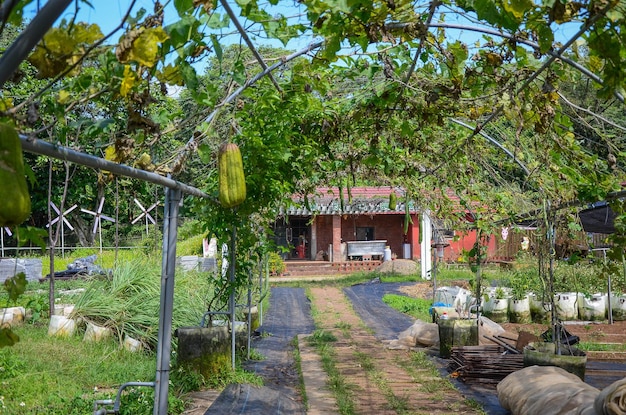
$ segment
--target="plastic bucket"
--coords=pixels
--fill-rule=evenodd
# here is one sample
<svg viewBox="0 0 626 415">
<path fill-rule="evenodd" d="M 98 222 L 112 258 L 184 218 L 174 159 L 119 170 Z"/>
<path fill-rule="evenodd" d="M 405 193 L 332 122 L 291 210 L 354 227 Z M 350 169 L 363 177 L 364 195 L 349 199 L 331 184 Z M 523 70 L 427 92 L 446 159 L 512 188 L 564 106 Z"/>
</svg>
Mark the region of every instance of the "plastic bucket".
<svg viewBox="0 0 626 415">
<path fill-rule="evenodd" d="M 383 261 L 389 261 L 392 259 L 391 254 L 391 250 L 389 246 L 386 246 L 384 250 Z"/>
<path fill-rule="evenodd" d="M 493 321 L 497 323 L 501 323 L 508 322 L 508 313 L 509 299 L 506 298 L 502 299 L 491 297 L 485 304 L 483 311 L 485 316 L 489 318 Z"/>
<path fill-rule="evenodd" d="M 554 300 L 556 311 L 557 317 L 561 320 L 576 320 L 578 317 L 578 309 L 577 305 L 578 299 L 578 293 L 574 292 L 564 293 L 556 294 Z"/>
<path fill-rule="evenodd" d="M 76 324 L 74 320 L 64 316 L 58 315 L 51 315 L 50 320 L 48 331 L 48 336 L 68 337 L 73 335 L 76 329 Z"/>
<path fill-rule="evenodd" d="M 259 316 L 258 307 L 254 306 L 250 308 L 246 308 L 243 310 L 245 318 L 247 323 L 248 319 L 249 314 L 250 326 L 251 331 L 255 331 L 260 325 L 260 320 Z"/>
<path fill-rule="evenodd" d="M 83 339 L 83 341 L 92 342 L 101 341 L 111 336 L 111 331 L 109 328 L 95 325 L 95 324 L 88 322 Z"/>
<path fill-rule="evenodd" d="M 10 307 L 5 309 L 0 308 L 0 325 L 7 324 L 11 326 L 24 322 L 26 311 L 24 307 Z"/>
<path fill-rule="evenodd" d="M 142 350 L 143 348 L 142 344 L 140 341 L 133 338 L 127 335 L 126 335 L 124 339 L 123 344 L 124 349 L 125 349 L 131 352 L 138 352 Z"/>
<path fill-rule="evenodd" d="M 1 313 L 0 311 L 0 327 L 5 326 L 3 325 L 13 326 L 14 324 L 15 316 L 13 312 L 6 311 L 2 311 Z"/>
<path fill-rule="evenodd" d="M 439 331 L 440 357 L 445 358 L 449 358 L 451 355 L 452 348 L 456 346 L 474 346 L 478 345 L 478 325 L 476 320 L 472 319 L 439 319 L 437 323 Z"/>
<path fill-rule="evenodd" d="M 509 299 L 509 319 L 511 323 L 526 324 L 531 323 L 532 321 L 530 309 L 530 302 L 529 297 L 526 297 L 522 299 Z"/>
<path fill-rule="evenodd" d="M 529 298 L 531 317 L 533 322 L 542 323 L 549 322 L 551 318 L 551 314 L 552 304 L 548 301 L 544 301 L 539 297 L 535 294 L 531 294 Z"/>
<path fill-rule="evenodd" d="M 590 321 L 605 320 L 607 315 L 607 296 L 604 294 L 593 294 L 590 298 L 581 293 L 578 294 L 578 309 L 580 320 Z"/>
<path fill-rule="evenodd" d="M 613 320 L 618 321 L 626 321 L 626 294 L 622 294 L 618 295 L 614 294 L 611 297 L 611 308 Z"/>
</svg>

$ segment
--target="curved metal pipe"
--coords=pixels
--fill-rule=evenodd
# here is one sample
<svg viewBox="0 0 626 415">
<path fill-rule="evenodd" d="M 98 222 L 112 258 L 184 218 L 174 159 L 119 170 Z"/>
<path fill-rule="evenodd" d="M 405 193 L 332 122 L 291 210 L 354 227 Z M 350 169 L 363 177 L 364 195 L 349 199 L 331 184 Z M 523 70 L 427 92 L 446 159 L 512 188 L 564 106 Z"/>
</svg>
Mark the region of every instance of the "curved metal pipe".
<svg viewBox="0 0 626 415">
<path fill-rule="evenodd" d="M 183 183 L 158 174 L 138 169 L 122 164 L 116 163 L 94 156 L 76 151 L 64 146 L 57 145 L 31 137 L 20 135 L 23 150 L 36 154 L 43 155 L 97 169 L 111 172 L 118 175 L 138 179 L 167 187 L 167 188 L 176 189 L 188 194 L 204 198 L 210 198 L 210 196 L 198 189 Z"/>
<path fill-rule="evenodd" d="M 523 169 L 527 176 L 530 175 L 530 172 L 526 166 L 517 158 L 515 156 L 512 152 L 505 147 L 498 141 L 487 134 L 481 130 L 477 133 L 482 136 L 509 156 Z M 475 128 L 459 120 L 450 117 L 450 121 L 451 121 L 470 130 L 475 131 Z"/>
<path fill-rule="evenodd" d="M 438 23 L 430 23 L 427 27 L 450 29 L 465 30 L 473 32 L 482 33 L 516 41 L 518 43 L 526 45 L 536 50 L 540 50 L 540 46 L 536 43 L 529 40 L 495 30 L 486 28 L 449 23 Z M 603 84 L 602 79 L 597 75 L 578 63 L 556 52 L 550 50 L 545 53 L 555 58 L 557 58 L 561 60 L 590 78 L 595 82 L 599 84 Z M 385 26 L 389 29 L 405 29 L 410 23 L 395 23 Z M 614 92 L 613 95 L 622 103 L 624 103 L 624 96 L 618 92 Z"/>
</svg>

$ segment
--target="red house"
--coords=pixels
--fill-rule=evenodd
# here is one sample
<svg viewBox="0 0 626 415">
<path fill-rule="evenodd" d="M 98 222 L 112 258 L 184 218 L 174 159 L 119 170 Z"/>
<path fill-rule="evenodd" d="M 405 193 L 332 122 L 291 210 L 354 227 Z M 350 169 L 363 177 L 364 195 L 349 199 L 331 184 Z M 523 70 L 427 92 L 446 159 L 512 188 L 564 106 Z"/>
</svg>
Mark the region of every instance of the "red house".
<svg viewBox="0 0 626 415">
<path fill-rule="evenodd" d="M 436 225 L 439 221 L 420 211 L 419 207 L 412 201 L 405 207 L 404 190 L 400 188 L 384 187 L 353 187 L 349 192 L 344 188 L 341 193 L 338 188 L 318 188 L 316 194 L 308 196 L 306 202 L 302 196 L 294 198 L 295 205 L 287 209 L 275 225 L 276 244 L 288 248 L 284 259 L 321 260 L 336 263 L 374 259 L 384 260 L 386 254 L 392 258 L 420 260 L 423 269 L 430 270 L 432 257 L 431 250 L 438 242 L 445 246 L 442 257 L 438 257 L 437 261 L 458 262 L 463 250 L 469 251 L 474 246 L 476 235 L 474 230 L 439 229 Z M 505 258 L 509 249 L 505 240 L 501 235 L 493 235 L 488 242 L 488 257 L 492 259 Z M 390 209 L 389 202 L 391 192 L 397 193 L 396 209 Z M 411 221 L 404 233 L 407 209 Z M 423 231 L 424 242 L 420 238 L 420 227 Z"/>
</svg>

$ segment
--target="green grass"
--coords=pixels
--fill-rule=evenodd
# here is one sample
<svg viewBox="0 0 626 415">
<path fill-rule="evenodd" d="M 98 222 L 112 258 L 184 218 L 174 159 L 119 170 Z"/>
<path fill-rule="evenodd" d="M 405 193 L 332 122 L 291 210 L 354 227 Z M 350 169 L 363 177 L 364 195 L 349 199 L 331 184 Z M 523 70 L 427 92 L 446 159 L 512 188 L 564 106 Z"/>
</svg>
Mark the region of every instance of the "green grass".
<svg viewBox="0 0 626 415">
<path fill-rule="evenodd" d="M 309 408 L 308 398 L 305 385 L 304 376 L 302 370 L 302 360 L 300 350 L 299 340 L 298 336 L 295 336 L 292 341 L 292 345 L 294 348 L 293 354 L 296 365 L 298 372 L 298 383 L 297 388 L 302 398 L 302 402 L 305 408 Z"/>
<path fill-rule="evenodd" d="M 418 298 L 414 298 L 402 295 L 390 294 L 385 294 L 382 299 L 384 303 L 388 305 L 392 308 L 403 313 L 410 315 L 410 316 L 427 322 L 433 320 L 428 310 L 432 305 L 432 300 L 427 300 Z"/>
<path fill-rule="evenodd" d="M 582 341 L 576 345 L 578 348 L 585 351 L 594 351 L 615 352 L 626 352 L 626 344 L 610 343 L 599 343 Z"/>
<path fill-rule="evenodd" d="M 149 255 L 143 250 L 139 248 L 135 249 L 119 249 L 116 254 L 115 250 L 103 250 L 102 252 L 97 248 L 81 248 L 66 253 L 64 258 L 58 254 L 55 256 L 54 263 L 55 272 L 63 271 L 68 269 L 68 265 L 79 259 L 88 257 L 92 255 L 96 256 L 94 264 L 106 270 L 114 268 L 116 264 L 125 263 L 123 262 L 131 261 L 139 256 L 147 258 L 160 256 L 160 251 Z M 50 273 L 50 257 L 46 256 L 32 257 L 42 261 L 42 278 Z M 62 283 L 62 281 L 57 281 L 57 283 Z"/>
<path fill-rule="evenodd" d="M 25 325 L 15 329 L 21 340 L 14 346 L 0 349 L 0 383 L 4 406 L 0 412 L 11 414 L 85 414 L 93 411 L 93 404 L 96 399 L 114 398 L 119 386 L 127 381 L 153 381 L 155 376 L 156 362 L 155 357 L 141 353 L 130 353 L 120 348 L 118 343 L 112 339 L 102 342 L 85 344 L 80 337 L 59 338 L 47 336 L 47 328 L 39 325 Z"/>
<path fill-rule="evenodd" d="M 122 349 L 116 340 L 110 339 L 100 342 L 85 343 L 80 335 L 62 338 L 48 336 L 45 325 L 27 325 L 16 327 L 15 331 L 20 337 L 20 342 L 14 346 L 0 349 L 0 414 L 30 414 L 81 415 L 93 413 L 94 401 L 104 399 L 115 399 L 119 387 L 126 382 L 154 382 L 156 370 L 156 357 L 154 353 L 132 353 Z M 240 360 L 235 371 L 226 368 L 220 375 L 208 380 L 188 371 L 180 372 L 173 357 L 168 401 L 169 414 L 181 414 L 185 408 L 185 393 L 207 387 L 220 389 L 231 383 L 246 383 L 260 386 L 263 380 L 253 373 L 243 371 Z M 149 415 L 153 413 L 154 391 L 149 387 L 134 387 L 125 390 L 122 396 L 121 415 Z"/>
<path fill-rule="evenodd" d="M 161 278 L 160 260 L 141 255 L 139 260 L 126 259 L 115 268 L 112 276 L 58 281 L 55 285 L 55 303 L 74 304 L 76 317 L 113 328 L 114 336 L 104 342 L 86 343 L 81 340 L 85 327 L 83 322 L 75 336 L 68 338 L 48 337 L 48 297 L 49 283 L 30 282 L 16 302 L 10 301 L 6 292 L 0 289 L 0 306 L 24 305 L 33 315 L 23 324 L 12 329 L 21 339 L 15 346 L 0 348 L 0 414 L 59 414 L 68 415 L 93 413 L 95 400 L 115 398 L 120 385 L 132 381 L 150 382 L 155 379 L 156 363 L 155 343 L 158 325 Z M 238 356 L 236 371 L 231 371 L 230 364 L 210 380 L 179 369 L 176 365 L 176 339 L 174 337 L 170 378 L 169 414 L 182 414 L 185 404 L 184 397 L 187 392 L 204 388 L 220 389 L 231 383 L 263 384 L 261 378 L 242 369 L 241 362 L 244 357 Z M 213 291 L 213 280 L 209 274 L 189 271 L 176 273 L 173 327 L 197 325 L 206 307 L 206 302 Z M 153 414 L 154 390 L 150 387 L 133 387 L 125 390 L 122 399 L 121 415 Z M 130 353 L 119 347 L 124 333 L 140 339 L 149 347 L 142 353 Z M 63 292 L 74 289 L 72 294 Z"/>
<path fill-rule="evenodd" d="M 376 367 L 371 357 L 364 353 L 356 351 L 355 354 L 355 359 L 366 373 L 368 378 L 374 383 L 383 394 L 387 400 L 388 406 L 399 414 L 407 413 L 408 407 L 408 397 L 395 395 L 387 380 L 381 370 Z"/>
<path fill-rule="evenodd" d="M 439 266 L 437 269 L 437 273 L 436 277 L 438 281 L 447 280 L 470 280 L 474 279 L 475 275 L 468 267 L 462 267 L 446 268 L 443 266 Z"/>
</svg>

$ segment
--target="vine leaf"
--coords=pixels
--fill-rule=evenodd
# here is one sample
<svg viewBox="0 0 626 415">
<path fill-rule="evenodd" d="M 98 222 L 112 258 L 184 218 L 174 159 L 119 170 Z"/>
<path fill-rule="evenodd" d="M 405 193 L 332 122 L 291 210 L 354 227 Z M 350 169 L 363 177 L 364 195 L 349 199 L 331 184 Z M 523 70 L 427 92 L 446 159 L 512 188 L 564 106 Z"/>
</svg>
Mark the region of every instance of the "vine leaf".
<svg viewBox="0 0 626 415">
<path fill-rule="evenodd" d="M 154 66 L 157 61 L 159 49 L 159 44 L 168 39 L 168 35 L 161 27 L 145 29 L 133 42 L 128 56 L 129 60 L 135 61 L 142 65 L 150 68 Z"/>
<path fill-rule="evenodd" d="M 11 301 L 16 301 L 20 295 L 21 295 L 25 292 L 27 283 L 26 277 L 24 272 L 20 272 L 13 277 L 7 279 L 4 283 L 4 288 L 7 292 Z"/>
<path fill-rule="evenodd" d="M 123 78 L 120 87 L 120 94 L 122 97 L 126 97 L 133 87 L 137 82 L 137 75 L 133 70 L 130 65 L 125 65 L 124 69 Z"/>
<path fill-rule="evenodd" d="M 169 65 L 164 66 L 161 71 L 158 71 L 156 75 L 158 80 L 164 83 L 171 85 L 183 86 L 184 84 L 183 78 L 181 75 L 179 68 L 171 64 L 167 64 Z"/>
<path fill-rule="evenodd" d="M 524 16 L 525 12 L 533 8 L 533 3 L 529 0 L 509 0 L 503 2 L 503 9 L 510 13 L 516 18 L 520 21 Z"/>
<path fill-rule="evenodd" d="M 67 103 L 71 96 L 70 92 L 66 90 L 60 90 L 58 94 L 57 101 L 59 104 L 63 104 L 62 105 Z"/>
<path fill-rule="evenodd" d="M 10 328 L 0 328 L 0 348 L 11 346 L 12 346 L 18 342 L 19 342 L 19 336 L 14 333 L 13 332 Z"/>
<path fill-rule="evenodd" d="M 92 24 L 79 23 L 68 25 L 65 21 L 59 27 L 53 28 L 44 36 L 42 41 L 35 49 L 28 59 L 39 71 L 38 76 L 42 78 L 55 77 L 77 62 L 84 53 L 85 46 L 101 38 L 102 34 L 98 25 Z"/>
</svg>

